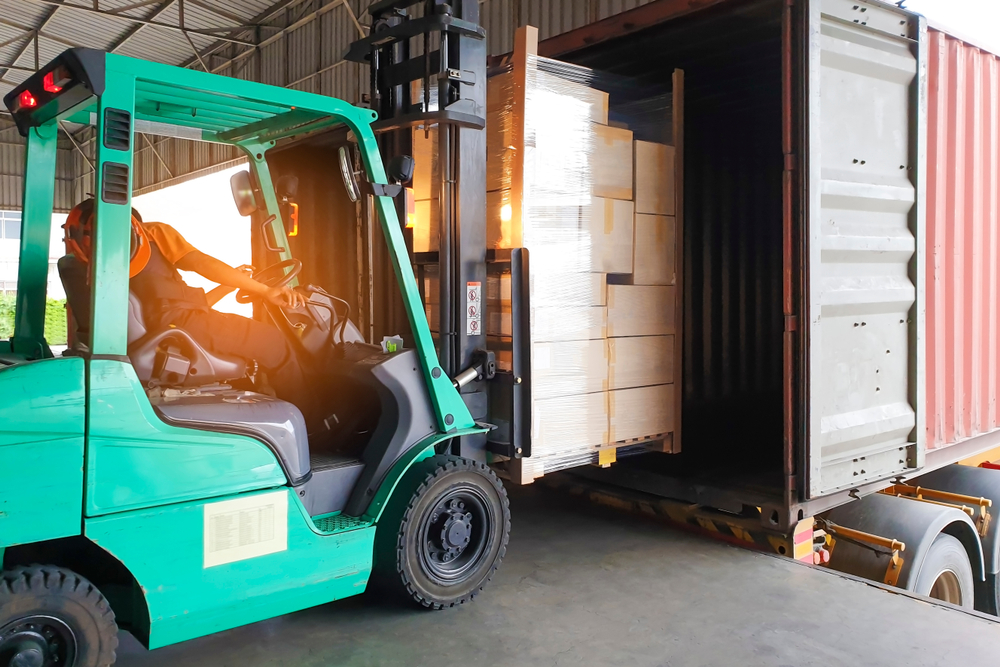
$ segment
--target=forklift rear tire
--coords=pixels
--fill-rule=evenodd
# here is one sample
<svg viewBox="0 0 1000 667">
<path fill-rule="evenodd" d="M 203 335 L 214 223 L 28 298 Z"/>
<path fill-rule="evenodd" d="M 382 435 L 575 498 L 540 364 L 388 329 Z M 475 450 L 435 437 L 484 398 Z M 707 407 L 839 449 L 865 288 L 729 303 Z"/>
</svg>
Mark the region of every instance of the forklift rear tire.
<svg viewBox="0 0 1000 667">
<path fill-rule="evenodd" d="M 510 530 L 510 513 L 506 491 L 497 476 L 485 465 L 458 456 L 433 456 L 414 465 L 405 475 L 379 524 L 376 534 L 375 565 L 381 587 L 428 608 L 443 609 L 467 602 L 474 598 L 490 580 L 504 557 Z"/>
<path fill-rule="evenodd" d="M 33 565 L 5 570 L 0 575 L 0 665 L 22 667 L 107 667 L 115 662 L 118 640 L 115 616 L 104 596 L 86 579 L 68 570 L 52 566 Z"/>
<path fill-rule="evenodd" d="M 923 560 L 916 581 L 914 592 L 965 608 L 972 609 L 974 605 L 975 580 L 967 551 L 961 542 L 952 535 L 942 533 L 936 537 Z"/>
</svg>

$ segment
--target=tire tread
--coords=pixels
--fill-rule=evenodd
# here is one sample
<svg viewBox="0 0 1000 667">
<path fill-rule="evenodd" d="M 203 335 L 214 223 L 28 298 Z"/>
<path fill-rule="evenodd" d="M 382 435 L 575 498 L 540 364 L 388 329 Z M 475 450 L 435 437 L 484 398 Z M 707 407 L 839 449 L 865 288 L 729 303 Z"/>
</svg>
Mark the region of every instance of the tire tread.
<svg viewBox="0 0 1000 667">
<path fill-rule="evenodd" d="M 95 667 L 110 667 L 116 660 L 116 652 L 118 645 L 118 629 L 114 613 L 106 599 L 94 585 L 86 579 L 67 569 L 48 565 L 33 564 L 28 566 L 17 566 L 0 573 L 0 607 L 3 606 L 4 599 L 39 592 L 64 596 L 89 609 L 97 625 L 101 641 L 99 652 L 96 658 Z"/>
<path fill-rule="evenodd" d="M 511 524 L 509 509 L 509 499 L 501 481 L 488 466 L 462 457 L 451 455 L 442 456 L 438 455 L 416 464 L 426 470 L 422 480 L 412 493 L 403 512 L 396 537 L 394 565 L 395 575 L 401 582 L 408 598 L 425 608 L 436 610 L 440 610 L 464 604 L 474 599 L 491 580 L 505 557 Z M 461 471 L 476 472 L 489 480 L 498 493 L 503 509 L 502 515 L 505 523 L 502 533 L 502 540 L 497 556 L 486 575 L 478 586 L 463 596 L 446 604 L 424 596 L 414 584 L 402 564 L 406 546 L 404 526 L 415 518 L 413 512 L 423 495 L 429 491 L 440 478 Z"/>
</svg>

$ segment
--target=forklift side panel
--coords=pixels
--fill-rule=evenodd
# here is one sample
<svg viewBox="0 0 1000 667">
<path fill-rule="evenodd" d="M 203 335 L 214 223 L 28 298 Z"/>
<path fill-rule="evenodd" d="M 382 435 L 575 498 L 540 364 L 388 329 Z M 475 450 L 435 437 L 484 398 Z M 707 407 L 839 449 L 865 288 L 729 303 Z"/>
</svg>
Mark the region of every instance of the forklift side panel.
<svg viewBox="0 0 1000 667">
<path fill-rule="evenodd" d="M 0 450 L 3 454 L 3 464 L 0 468 L 0 548 L 80 534 L 83 490 L 85 392 L 83 358 L 59 358 L 19 364 L 0 371 L 0 393 L 4 398 L 0 411 Z"/>
<path fill-rule="evenodd" d="M 90 386 L 87 461 L 86 517 L 286 485 L 287 480 L 274 454 L 262 443 L 250 437 L 169 426 L 156 416 L 128 360 L 95 359 L 89 362 Z"/>
<path fill-rule="evenodd" d="M 119 559 L 130 570 L 144 592 L 151 622 L 149 645 L 151 649 L 307 608 L 363 592 L 371 571 L 375 529 L 372 525 L 328 535 L 318 534 L 292 489 L 278 489 L 243 495 L 130 512 L 86 520 L 86 536 Z M 278 521 L 287 523 L 287 538 L 276 552 L 213 566 L 211 549 L 222 539 L 250 545 L 268 536 L 266 521 L 234 512 L 229 523 L 210 521 L 213 504 L 260 501 L 265 504 L 276 499 L 275 508 L 287 508 L 286 516 L 275 516 L 271 528 L 280 530 Z"/>
</svg>

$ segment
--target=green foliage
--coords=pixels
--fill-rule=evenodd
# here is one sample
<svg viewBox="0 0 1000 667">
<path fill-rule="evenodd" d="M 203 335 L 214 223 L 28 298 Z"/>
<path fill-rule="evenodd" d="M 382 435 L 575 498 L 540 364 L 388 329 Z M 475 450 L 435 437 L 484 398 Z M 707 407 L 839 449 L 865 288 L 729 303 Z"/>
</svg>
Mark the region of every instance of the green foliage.
<svg viewBox="0 0 1000 667">
<path fill-rule="evenodd" d="M 66 311 L 66 300 L 47 299 L 45 314 L 45 337 L 50 345 L 65 345 L 67 340 Z M 13 334 L 16 296 L 12 295 L 0 295 L 0 339 L 9 339 Z"/>
<path fill-rule="evenodd" d="M 15 306 L 15 295 L 0 295 L 0 339 L 9 339 L 13 334 Z"/>
</svg>

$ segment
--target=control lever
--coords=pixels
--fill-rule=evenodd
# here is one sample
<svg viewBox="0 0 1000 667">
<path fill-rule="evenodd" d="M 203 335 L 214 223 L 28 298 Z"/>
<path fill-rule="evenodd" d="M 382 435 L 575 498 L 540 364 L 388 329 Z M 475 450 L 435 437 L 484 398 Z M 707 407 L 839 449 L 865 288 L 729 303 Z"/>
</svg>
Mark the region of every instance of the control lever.
<svg viewBox="0 0 1000 667">
<path fill-rule="evenodd" d="M 473 381 L 486 380 L 490 380 L 494 378 L 496 374 L 496 365 L 495 352 L 483 350 L 477 350 L 473 356 L 473 364 L 468 368 L 456 375 L 452 382 L 458 390 Z"/>
</svg>

